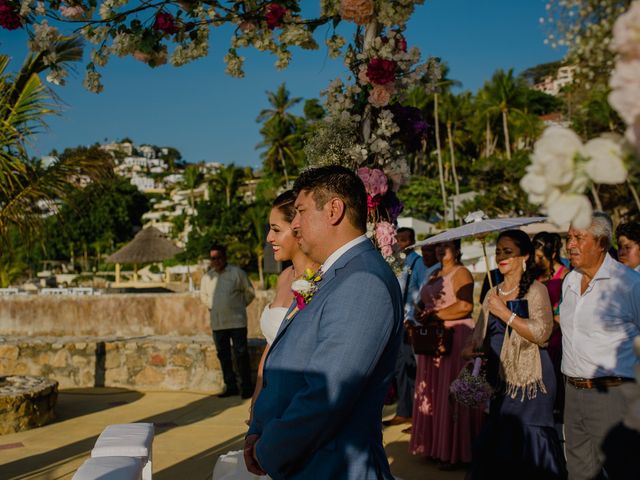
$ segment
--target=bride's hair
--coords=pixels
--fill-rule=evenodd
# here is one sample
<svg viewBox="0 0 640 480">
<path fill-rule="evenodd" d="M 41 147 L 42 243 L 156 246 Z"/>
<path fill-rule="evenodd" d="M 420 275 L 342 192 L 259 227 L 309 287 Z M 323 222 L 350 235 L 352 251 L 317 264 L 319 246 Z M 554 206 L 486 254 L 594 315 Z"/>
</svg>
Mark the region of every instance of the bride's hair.
<svg viewBox="0 0 640 480">
<path fill-rule="evenodd" d="M 271 208 L 277 208 L 284 216 L 285 220 L 289 223 L 291 223 L 295 217 L 296 211 L 294 204 L 297 196 L 292 190 L 287 190 L 278 196 L 274 201 Z"/>
<path fill-rule="evenodd" d="M 511 239 L 519 250 L 521 256 L 529 255 L 526 261 L 526 269 L 522 274 L 519 285 L 519 289 L 517 298 L 523 298 L 527 293 L 534 280 L 538 277 L 538 270 L 535 264 L 535 250 L 532 242 L 527 234 L 520 230 L 506 230 L 499 234 L 497 241 L 504 237 Z"/>
</svg>

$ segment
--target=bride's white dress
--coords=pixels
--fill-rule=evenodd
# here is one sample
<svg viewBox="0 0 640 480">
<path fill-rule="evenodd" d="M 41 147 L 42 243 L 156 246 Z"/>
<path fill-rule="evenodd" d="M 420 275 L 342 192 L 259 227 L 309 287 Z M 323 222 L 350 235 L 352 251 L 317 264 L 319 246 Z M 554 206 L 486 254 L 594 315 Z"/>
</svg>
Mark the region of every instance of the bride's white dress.
<svg viewBox="0 0 640 480">
<path fill-rule="evenodd" d="M 248 472 L 245 464 L 242 450 L 238 451 L 232 451 L 222 455 L 218 459 L 214 468 L 213 475 L 213 480 L 249 480 L 268 479 L 271 477 L 265 476 L 257 476 Z M 273 342 L 288 310 L 286 307 L 270 307 L 268 304 L 263 311 L 260 320 L 261 332 L 270 346 Z"/>
</svg>

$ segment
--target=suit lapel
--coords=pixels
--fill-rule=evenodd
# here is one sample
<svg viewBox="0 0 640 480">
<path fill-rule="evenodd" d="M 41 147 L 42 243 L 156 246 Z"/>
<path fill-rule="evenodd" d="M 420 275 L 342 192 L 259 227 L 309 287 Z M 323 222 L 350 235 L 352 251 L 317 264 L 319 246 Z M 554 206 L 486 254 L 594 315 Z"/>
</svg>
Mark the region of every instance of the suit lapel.
<svg viewBox="0 0 640 480">
<path fill-rule="evenodd" d="M 318 289 L 316 295 L 327 286 L 336 275 L 337 271 L 345 267 L 352 259 L 365 252 L 374 249 L 373 244 L 367 240 L 356 245 L 343 254 L 328 270 L 322 274 L 322 280 L 318 284 Z M 283 335 L 286 330 L 295 318 L 303 312 L 299 311 L 291 315 L 294 311 L 296 306 L 295 300 L 287 312 L 280 328 L 270 348 L 270 353 L 276 344 Z M 311 305 L 312 299 L 309 305 Z"/>
</svg>

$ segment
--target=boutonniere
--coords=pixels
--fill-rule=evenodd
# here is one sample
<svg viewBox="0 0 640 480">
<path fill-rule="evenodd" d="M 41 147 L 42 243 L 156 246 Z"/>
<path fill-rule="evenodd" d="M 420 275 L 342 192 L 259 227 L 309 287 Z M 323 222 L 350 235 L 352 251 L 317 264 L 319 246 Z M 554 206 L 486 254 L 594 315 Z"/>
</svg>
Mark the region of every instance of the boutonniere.
<svg viewBox="0 0 640 480">
<path fill-rule="evenodd" d="M 291 319 L 298 311 L 303 310 L 315 294 L 318 288 L 317 283 L 321 281 L 322 277 L 319 270 L 315 272 L 310 269 L 306 269 L 303 277 L 293 282 L 291 287 L 296 301 L 296 306 L 289 315 Z"/>
</svg>

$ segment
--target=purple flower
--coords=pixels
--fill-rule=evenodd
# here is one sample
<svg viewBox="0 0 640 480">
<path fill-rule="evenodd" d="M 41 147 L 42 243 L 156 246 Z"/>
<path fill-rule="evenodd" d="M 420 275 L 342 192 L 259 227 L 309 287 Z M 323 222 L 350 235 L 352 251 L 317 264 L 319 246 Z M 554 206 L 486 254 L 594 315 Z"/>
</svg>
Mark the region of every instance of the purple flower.
<svg viewBox="0 0 640 480">
<path fill-rule="evenodd" d="M 398 126 L 400 130 L 397 136 L 407 147 L 409 151 L 414 152 L 421 149 L 422 139 L 426 138 L 428 130 L 428 125 L 423 117 L 421 112 L 418 108 L 407 106 L 403 106 L 399 104 L 395 104 L 388 108 L 394 116 L 394 121 Z"/>
</svg>

